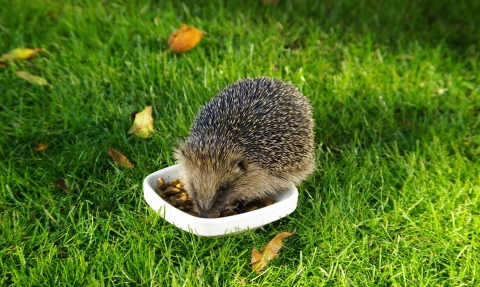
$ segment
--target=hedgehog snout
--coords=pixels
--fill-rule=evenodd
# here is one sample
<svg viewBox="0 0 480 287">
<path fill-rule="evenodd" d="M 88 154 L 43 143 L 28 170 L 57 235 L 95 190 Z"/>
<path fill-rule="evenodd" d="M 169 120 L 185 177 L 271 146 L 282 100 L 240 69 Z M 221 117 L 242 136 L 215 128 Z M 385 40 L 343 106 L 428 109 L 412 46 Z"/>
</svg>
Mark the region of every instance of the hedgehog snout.
<svg viewBox="0 0 480 287">
<path fill-rule="evenodd" d="M 214 210 L 203 210 L 197 209 L 200 218 L 214 218 L 218 216 L 220 214 L 217 212 L 212 211 Z"/>
</svg>

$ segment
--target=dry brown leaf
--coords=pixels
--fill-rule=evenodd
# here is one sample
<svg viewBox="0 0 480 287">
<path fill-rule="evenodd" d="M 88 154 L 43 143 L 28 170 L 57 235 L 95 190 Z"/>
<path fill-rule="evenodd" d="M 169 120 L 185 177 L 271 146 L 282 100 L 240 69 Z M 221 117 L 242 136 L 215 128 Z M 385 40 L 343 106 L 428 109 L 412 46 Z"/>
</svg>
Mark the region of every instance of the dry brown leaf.
<svg viewBox="0 0 480 287">
<path fill-rule="evenodd" d="M 255 247 L 252 251 L 252 256 L 251 263 L 252 269 L 259 273 L 267 264 L 271 260 L 278 256 L 278 252 L 282 246 L 282 240 L 285 238 L 295 234 L 296 230 L 291 231 L 293 232 L 283 232 L 276 235 L 267 245 L 263 247 L 262 251 L 263 253 L 259 252 Z"/>
<path fill-rule="evenodd" d="M 68 194 L 69 192 L 68 188 L 64 179 L 62 178 L 61 178 L 56 181 L 56 186 L 61 189 L 66 193 Z"/>
<path fill-rule="evenodd" d="M 7 67 L 9 65 L 7 63 L 0 60 L 0 67 L 3 68 Z"/>
<path fill-rule="evenodd" d="M 203 32 L 195 27 L 191 26 L 190 27 L 183 23 L 180 28 L 173 32 L 170 36 L 168 40 L 168 44 L 175 53 L 181 53 L 189 50 L 196 46 L 199 43 L 203 36 Z"/>
<path fill-rule="evenodd" d="M 152 137 L 152 136 L 154 132 L 154 121 L 152 115 L 152 106 L 147 106 L 143 111 L 136 114 L 135 113 L 135 118 L 132 126 L 128 132 L 128 134 L 133 134 L 138 137 L 146 139 Z"/>
<path fill-rule="evenodd" d="M 34 151 L 41 151 L 45 150 L 48 146 L 49 145 L 42 143 L 40 143 L 37 145 L 38 146 L 34 148 Z"/>
<path fill-rule="evenodd" d="M 296 230 L 296 229 L 291 232 L 280 232 L 282 233 L 276 235 L 262 250 L 265 254 L 266 251 L 269 251 L 276 256 L 279 254 L 277 254 L 282 245 L 282 240 L 285 238 L 295 234 Z"/>
<path fill-rule="evenodd" d="M 259 252 L 257 248 L 253 248 L 252 251 L 251 265 L 253 270 L 256 270 L 257 274 L 258 273 L 267 265 L 268 261 L 265 257 L 264 259 L 264 254 L 260 252 Z"/>
<path fill-rule="evenodd" d="M 133 164 L 121 153 L 117 150 L 113 148 L 109 148 L 108 152 L 109 154 L 117 165 L 118 166 L 124 168 L 132 168 L 133 166 Z"/>
<path fill-rule="evenodd" d="M 47 85 L 51 87 L 52 87 L 47 81 L 47 80 L 41 77 L 33 75 L 25 71 L 16 71 L 15 73 L 21 78 L 31 83 L 39 85 Z"/>
<path fill-rule="evenodd" d="M 33 49 L 27 48 L 18 48 L 13 50 L 8 53 L 2 55 L 1 58 L 2 59 L 6 61 L 19 60 L 24 60 L 29 59 L 33 57 L 38 53 L 45 50 L 44 48 L 37 48 Z"/>
</svg>

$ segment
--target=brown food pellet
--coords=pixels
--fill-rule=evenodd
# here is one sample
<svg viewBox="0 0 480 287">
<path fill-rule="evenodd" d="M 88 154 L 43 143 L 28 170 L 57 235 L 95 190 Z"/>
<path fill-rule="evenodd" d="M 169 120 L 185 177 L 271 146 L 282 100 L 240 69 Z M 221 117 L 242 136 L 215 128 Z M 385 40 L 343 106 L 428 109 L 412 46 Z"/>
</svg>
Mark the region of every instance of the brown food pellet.
<svg viewBox="0 0 480 287">
<path fill-rule="evenodd" d="M 172 187 L 176 187 L 176 185 L 180 182 L 178 178 L 175 178 L 175 179 L 167 183 L 167 186 Z"/>
<path fill-rule="evenodd" d="M 166 199 L 165 197 L 165 201 L 171 205 L 175 207 L 176 207 L 176 202 L 172 201 L 171 199 L 167 197 Z"/>
<path fill-rule="evenodd" d="M 162 179 L 161 177 L 157 179 L 157 188 L 160 188 L 158 189 L 163 190 L 167 188 L 167 186 L 163 179 L 163 177 Z"/>
<path fill-rule="evenodd" d="M 170 199 L 171 201 L 175 201 L 180 198 L 181 194 L 182 193 L 176 193 L 178 194 L 170 195 Z"/>
<path fill-rule="evenodd" d="M 165 199 L 168 198 L 168 195 L 167 195 L 162 191 L 156 193 L 159 194 L 161 198 Z"/>
<path fill-rule="evenodd" d="M 254 205 L 255 206 L 248 207 L 246 211 L 247 212 L 253 211 L 258 209 L 258 206 Z"/>
<path fill-rule="evenodd" d="M 262 200 L 265 206 L 269 206 L 277 202 L 278 201 L 273 200 L 269 198 L 265 198 Z"/>
<path fill-rule="evenodd" d="M 164 190 L 161 189 L 157 186 L 155 189 L 155 191 L 160 197 L 164 199 L 168 197 L 169 196 L 165 195 Z"/>
<path fill-rule="evenodd" d="M 184 203 L 187 199 L 187 197 L 186 193 L 182 193 L 178 195 L 176 199 L 176 202 L 178 206 L 184 206 Z"/>
<path fill-rule="evenodd" d="M 179 198 L 182 202 L 182 204 L 187 201 L 188 197 L 186 193 L 182 192 Z"/>
<path fill-rule="evenodd" d="M 254 206 L 256 210 L 257 208 L 258 210 L 258 206 L 264 207 L 263 201 L 259 200 L 256 200 L 249 202 L 245 204 L 245 208 L 243 208 L 247 210 L 247 211 L 253 208 Z"/>
<path fill-rule="evenodd" d="M 168 195 L 174 195 L 180 193 L 181 191 L 180 189 L 173 187 L 167 187 L 164 191 L 165 194 Z"/>
<path fill-rule="evenodd" d="M 239 214 L 233 210 L 227 210 L 223 212 L 222 212 L 220 216 L 221 217 L 226 217 L 231 216 Z"/>
<path fill-rule="evenodd" d="M 192 201 L 188 197 L 188 195 L 185 191 L 183 183 L 177 178 L 176 178 L 169 182 L 165 183 L 164 178 L 157 178 L 157 185 L 155 189 L 156 193 L 169 204 L 178 209 L 188 214 L 193 216 L 198 217 L 198 213 L 194 209 Z M 243 208 L 232 210 L 227 210 L 214 216 L 215 218 L 222 217 L 233 216 L 242 213 L 253 211 L 273 204 L 278 202 L 269 198 L 265 198 L 263 199 L 241 204 Z M 240 213 L 236 211 L 241 211 Z"/>
</svg>

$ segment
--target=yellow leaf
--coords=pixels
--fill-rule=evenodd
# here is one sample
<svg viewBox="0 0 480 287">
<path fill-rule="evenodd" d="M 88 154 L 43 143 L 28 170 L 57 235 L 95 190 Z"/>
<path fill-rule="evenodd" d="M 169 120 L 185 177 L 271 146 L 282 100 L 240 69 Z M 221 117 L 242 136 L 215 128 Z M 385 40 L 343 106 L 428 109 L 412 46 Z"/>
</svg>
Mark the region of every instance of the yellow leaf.
<svg viewBox="0 0 480 287">
<path fill-rule="evenodd" d="M 13 50 L 8 53 L 2 55 L 1 58 L 8 61 L 11 60 L 24 60 L 32 58 L 37 53 L 46 50 L 43 48 L 38 48 L 34 49 L 26 48 L 18 48 Z"/>
<path fill-rule="evenodd" d="M 196 46 L 199 43 L 203 36 L 203 32 L 200 30 L 192 26 L 187 26 L 186 24 L 182 24 L 181 27 L 172 33 L 168 40 L 168 44 L 175 53 L 181 53 L 189 50 Z"/>
<path fill-rule="evenodd" d="M 252 269 L 259 273 L 267 264 L 271 260 L 277 257 L 279 249 L 283 246 L 282 241 L 285 238 L 295 234 L 296 230 L 290 233 L 288 232 L 282 232 L 276 235 L 267 245 L 263 247 L 262 251 L 263 253 L 259 252 L 255 247 L 252 251 L 252 256 L 251 263 Z"/>
<path fill-rule="evenodd" d="M 133 164 L 121 153 L 115 149 L 113 148 L 109 148 L 108 152 L 109 154 L 117 165 L 118 166 L 124 168 L 132 168 L 133 166 Z"/>
<path fill-rule="evenodd" d="M 41 77 L 33 75 L 25 71 L 16 71 L 15 73 L 21 78 L 31 83 L 39 85 L 48 85 L 48 86 L 52 87 L 47 81 L 47 80 Z"/>
<path fill-rule="evenodd" d="M 152 137 L 152 136 L 154 132 L 154 121 L 152 117 L 152 106 L 146 106 L 143 111 L 136 114 L 135 115 L 134 123 L 128 132 L 128 134 L 132 134 L 132 133 L 136 136 L 144 139 Z"/>
<path fill-rule="evenodd" d="M 41 151 L 45 150 L 48 146 L 49 145 L 42 143 L 40 143 L 37 145 L 38 146 L 34 148 L 34 151 Z"/>
</svg>

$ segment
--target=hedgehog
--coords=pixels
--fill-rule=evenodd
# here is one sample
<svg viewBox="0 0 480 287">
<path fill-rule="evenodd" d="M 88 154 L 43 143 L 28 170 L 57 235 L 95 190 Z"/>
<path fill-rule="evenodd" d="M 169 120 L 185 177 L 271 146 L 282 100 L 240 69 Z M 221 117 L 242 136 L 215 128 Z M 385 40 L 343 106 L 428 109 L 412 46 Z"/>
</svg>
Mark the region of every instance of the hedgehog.
<svg viewBox="0 0 480 287">
<path fill-rule="evenodd" d="M 200 217 L 205 218 L 212 218 L 224 211 L 234 209 L 242 203 L 273 196 L 297 185 L 314 171 L 314 125 L 312 117 L 312 108 L 306 97 L 292 84 L 267 77 L 253 78 L 249 78 L 237 81 L 220 91 L 212 100 L 202 107 L 189 130 L 189 136 L 183 141 L 179 142 L 174 152 L 174 157 L 180 168 L 180 174 L 187 193 Z"/>
</svg>

